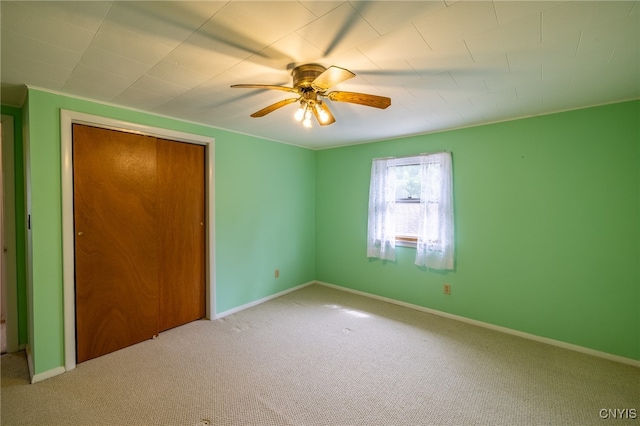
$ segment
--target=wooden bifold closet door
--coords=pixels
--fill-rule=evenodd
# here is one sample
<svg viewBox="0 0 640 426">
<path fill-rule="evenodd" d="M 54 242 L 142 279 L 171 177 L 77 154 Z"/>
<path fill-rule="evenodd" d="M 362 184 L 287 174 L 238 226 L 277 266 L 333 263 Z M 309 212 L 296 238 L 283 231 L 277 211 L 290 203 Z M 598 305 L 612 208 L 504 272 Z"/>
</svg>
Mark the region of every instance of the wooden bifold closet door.
<svg viewBox="0 0 640 426">
<path fill-rule="evenodd" d="M 166 330 L 205 317 L 205 221 L 204 150 L 203 146 L 157 139 L 158 181 L 158 213 L 159 262 L 160 331 Z"/>
<path fill-rule="evenodd" d="M 77 362 L 82 362 L 146 340 L 167 329 L 205 317 L 205 221 L 204 146 L 164 140 L 148 136 L 73 124 L 74 200 Z"/>
</svg>

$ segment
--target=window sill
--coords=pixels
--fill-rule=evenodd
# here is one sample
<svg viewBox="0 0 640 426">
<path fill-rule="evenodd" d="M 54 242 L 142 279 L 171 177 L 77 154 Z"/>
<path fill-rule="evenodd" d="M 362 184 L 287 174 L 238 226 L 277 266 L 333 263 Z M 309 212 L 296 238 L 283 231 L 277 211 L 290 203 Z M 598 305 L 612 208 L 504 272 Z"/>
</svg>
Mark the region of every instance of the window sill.
<svg viewBox="0 0 640 426">
<path fill-rule="evenodd" d="M 400 236 L 396 236 L 396 241 L 395 239 L 396 246 L 415 248 L 416 248 L 417 244 L 417 238 L 413 237 Z"/>
</svg>

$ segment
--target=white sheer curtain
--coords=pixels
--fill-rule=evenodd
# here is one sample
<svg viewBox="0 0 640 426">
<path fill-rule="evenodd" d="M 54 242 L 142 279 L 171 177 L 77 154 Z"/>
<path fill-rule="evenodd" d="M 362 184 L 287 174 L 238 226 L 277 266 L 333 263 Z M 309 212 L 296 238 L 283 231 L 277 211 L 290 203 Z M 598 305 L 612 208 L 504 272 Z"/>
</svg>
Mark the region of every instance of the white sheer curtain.
<svg viewBox="0 0 640 426">
<path fill-rule="evenodd" d="M 374 159 L 372 163 L 369 199 L 368 229 L 367 246 L 367 256 L 388 260 L 395 260 L 395 198 L 396 184 L 395 159 L 391 158 L 384 159 Z"/>
<path fill-rule="evenodd" d="M 417 243 L 415 264 L 419 266 L 425 266 L 432 269 L 453 270 L 454 266 L 454 229 L 453 206 L 453 186 L 451 154 L 447 152 L 432 154 L 420 155 L 421 173 L 421 192 L 420 201 L 421 207 L 418 239 Z"/>
</svg>

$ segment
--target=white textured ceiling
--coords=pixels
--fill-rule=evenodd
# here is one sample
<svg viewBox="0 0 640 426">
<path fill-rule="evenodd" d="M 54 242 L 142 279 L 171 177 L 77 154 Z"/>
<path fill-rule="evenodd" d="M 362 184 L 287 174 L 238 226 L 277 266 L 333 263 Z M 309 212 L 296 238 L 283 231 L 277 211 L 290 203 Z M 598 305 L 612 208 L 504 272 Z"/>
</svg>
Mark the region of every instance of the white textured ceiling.
<svg viewBox="0 0 640 426">
<path fill-rule="evenodd" d="M 24 85 L 150 112 L 292 144 L 321 148 L 444 130 L 640 98 L 640 4 L 636 1 L 319 1 L 223 1 L 191 2 L 107 1 L 63 2 L 1 1 L 1 103 L 20 106 L 24 99 Z M 292 95 L 276 90 L 231 89 L 229 85 L 243 83 L 291 85 L 290 64 L 313 63 L 342 66 L 357 75 L 332 89 L 390 96 L 393 104 L 385 110 L 327 100 L 337 122 L 329 126 L 306 129 L 292 119 L 297 106 L 289 105 L 261 118 L 251 118 L 249 114 Z"/>
</svg>

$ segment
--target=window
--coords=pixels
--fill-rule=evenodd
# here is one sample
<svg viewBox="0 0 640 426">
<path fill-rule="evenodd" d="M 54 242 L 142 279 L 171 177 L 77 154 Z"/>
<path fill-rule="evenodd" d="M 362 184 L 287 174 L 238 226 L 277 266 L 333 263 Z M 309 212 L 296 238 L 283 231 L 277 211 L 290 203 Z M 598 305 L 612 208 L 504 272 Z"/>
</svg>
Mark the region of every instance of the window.
<svg viewBox="0 0 640 426">
<path fill-rule="evenodd" d="M 417 240 L 419 229 L 420 199 L 421 191 L 421 172 L 420 168 L 419 157 L 412 157 L 405 159 L 397 159 L 395 167 L 396 181 L 395 204 L 395 236 L 397 245 L 407 245 L 415 247 Z"/>
<path fill-rule="evenodd" d="M 432 154 L 425 154 L 414 157 L 374 159 L 372 165 L 369 205 L 367 256 L 390 260 L 395 260 L 395 244 L 416 247 L 416 264 L 435 269 L 453 269 L 453 235 L 453 201 L 451 155 L 447 152 Z"/>
</svg>

